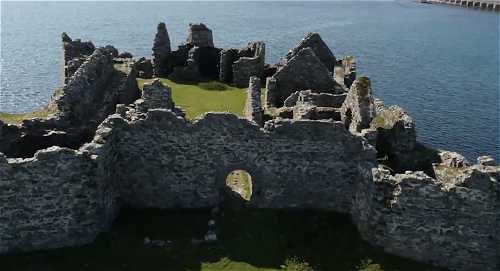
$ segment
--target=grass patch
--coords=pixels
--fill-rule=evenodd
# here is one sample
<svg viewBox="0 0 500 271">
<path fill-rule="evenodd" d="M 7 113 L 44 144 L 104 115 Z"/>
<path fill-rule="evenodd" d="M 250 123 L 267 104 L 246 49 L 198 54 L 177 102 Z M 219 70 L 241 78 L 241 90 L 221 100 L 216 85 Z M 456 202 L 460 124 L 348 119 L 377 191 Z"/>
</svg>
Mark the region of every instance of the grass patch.
<svg viewBox="0 0 500 271">
<path fill-rule="evenodd" d="M 348 216 L 327 212 L 298 211 L 290 212 L 271 210 L 255 210 L 243 209 L 238 211 L 223 209 L 216 220 L 219 241 L 214 243 L 192 244 L 191 238 L 201 239 L 208 229 L 207 222 L 211 217 L 209 210 L 182 210 L 162 211 L 154 209 L 136 210 L 124 209 L 110 232 L 100 235 L 94 243 L 85 246 L 0 256 L 2 271 L 46 270 L 57 271 L 104 270 L 108 271 L 129 270 L 216 271 L 280 271 L 284 270 L 305 271 L 315 270 L 390 271 L 402 270 L 409 271 L 429 271 L 437 269 L 384 253 L 379 249 L 373 248 L 362 241 Z M 171 244 L 165 247 L 152 247 L 142 245 L 145 236 L 155 240 L 170 240 Z"/>
<path fill-rule="evenodd" d="M 228 85 L 225 84 L 220 82 L 214 81 L 210 81 L 212 82 L 204 82 L 198 83 L 198 86 L 202 89 L 208 90 L 212 90 L 223 91 L 228 89 Z"/>
<path fill-rule="evenodd" d="M 160 79 L 162 83 L 169 86 L 172 90 L 173 99 L 176 105 L 181 107 L 186 111 L 187 119 L 193 119 L 206 112 L 214 111 L 215 112 L 228 112 L 233 113 L 239 116 L 242 116 L 246 97 L 246 88 L 237 88 L 219 82 L 213 83 L 201 83 L 197 85 L 183 84 L 176 83 L 167 79 Z M 216 91 L 204 89 L 202 87 L 213 87 L 218 84 L 220 88 L 224 87 L 225 91 Z M 153 81 L 149 79 L 138 79 L 138 85 L 141 90 L 143 87 L 144 83 Z M 205 84 L 211 84 L 208 86 Z"/>
<path fill-rule="evenodd" d="M 54 111 L 47 108 L 43 108 L 43 109 L 37 111 L 25 113 L 8 113 L 0 112 L 0 120 L 6 123 L 14 124 L 18 124 L 22 123 L 23 120 L 35 118 L 47 118 L 50 114 L 54 113 Z"/>
<path fill-rule="evenodd" d="M 46 118 L 51 114 L 58 112 L 56 106 L 51 103 L 48 105 L 38 110 L 32 112 L 22 113 L 12 113 L 0 112 L 0 120 L 6 123 L 13 124 L 20 124 L 23 120 L 35 118 L 42 118 L 42 119 Z M 54 91 L 53 98 L 54 100 L 58 97 L 63 94 L 63 88 L 59 87 Z"/>
<path fill-rule="evenodd" d="M 372 127 L 384 129 L 391 129 L 392 127 L 390 124 L 386 122 L 385 118 L 381 115 L 378 115 L 372 120 L 371 125 Z"/>
</svg>

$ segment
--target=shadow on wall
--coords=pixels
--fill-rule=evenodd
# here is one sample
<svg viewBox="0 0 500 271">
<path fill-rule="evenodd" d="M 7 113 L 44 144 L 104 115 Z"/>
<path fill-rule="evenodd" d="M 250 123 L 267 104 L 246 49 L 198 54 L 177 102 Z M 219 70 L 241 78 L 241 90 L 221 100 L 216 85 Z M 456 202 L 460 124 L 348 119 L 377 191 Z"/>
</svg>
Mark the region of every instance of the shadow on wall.
<svg viewBox="0 0 500 271">
<path fill-rule="evenodd" d="M 242 209 L 237 211 L 230 209 L 221 209 L 215 220 L 219 241 L 211 243 L 193 243 L 192 238 L 201 239 L 207 230 L 207 222 L 212 216 L 208 210 L 167 210 L 147 209 L 137 210 L 125 208 L 114 225 L 110 233 L 101 234 L 94 243 L 79 247 L 1 256 L 2 270 L 51 270 L 55 271 L 78 270 L 217 270 L 224 271 L 235 270 L 306 270 L 311 269 L 292 269 L 293 264 L 286 269 L 282 266 L 287 260 L 295 258 L 301 262 L 307 262 L 316 270 L 367 270 L 384 271 L 407 270 L 411 271 L 430 270 L 440 270 L 387 254 L 370 246 L 361 240 L 355 227 L 347 216 L 330 212 L 302 211 L 287 212 L 283 211 Z M 171 241 L 162 246 L 144 245 L 145 236 L 153 240 Z"/>
</svg>

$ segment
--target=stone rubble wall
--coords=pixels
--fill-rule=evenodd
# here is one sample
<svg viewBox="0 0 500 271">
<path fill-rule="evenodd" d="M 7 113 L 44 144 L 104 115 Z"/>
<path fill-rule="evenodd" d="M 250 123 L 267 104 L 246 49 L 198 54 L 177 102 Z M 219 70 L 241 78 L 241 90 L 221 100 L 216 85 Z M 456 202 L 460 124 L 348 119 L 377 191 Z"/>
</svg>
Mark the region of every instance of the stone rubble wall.
<svg viewBox="0 0 500 271">
<path fill-rule="evenodd" d="M 101 48 L 95 51 L 82 65 L 72 77 L 63 89 L 63 94 L 55 101 L 60 115 L 66 118 L 78 121 L 82 121 L 89 116 L 94 114 L 96 110 L 96 104 L 100 104 L 98 101 L 103 99 L 103 91 L 107 86 L 113 73 L 113 57 L 105 49 Z"/>
<path fill-rule="evenodd" d="M 319 42 L 311 43 L 312 37 L 307 38 L 298 46 L 267 80 L 269 105 L 286 105 L 277 109 L 279 118 L 261 124 L 260 81 L 256 76 L 250 80 L 245 119 L 226 113 L 208 113 L 191 124 L 180 109 L 174 106 L 170 89 L 156 80 L 140 91 L 135 83 L 137 77 L 154 69 L 147 61 L 116 58 L 118 50 L 111 46 L 94 50 L 78 68 L 52 102 L 58 113 L 46 120 L 26 120 L 20 125 L 11 125 L 0 122 L 0 253 L 46 249 L 85 244 L 93 241 L 98 233 L 108 231 L 122 203 L 137 207 L 180 208 L 210 208 L 227 201 L 225 182 L 228 172 L 241 168 L 251 173 L 253 192 L 248 207 L 286 209 L 320 209 L 350 214 L 364 240 L 390 253 L 455 270 L 477 270 L 494 271 L 500 268 L 500 169 L 491 157 L 479 157 L 478 164 L 472 165 L 460 154 L 424 147 L 417 141 L 414 120 L 400 107 L 387 107 L 373 98 L 370 80 L 364 77 L 355 80 L 355 59 L 342 59 L 345 86 L 335 81 L 329 69 Z M 234 63 L 239 59 L 251 58 L 259 46 L 234 51 L 198 46 L 211 39 L 203 29 L 202 34 L 192 34 L 188 44 L 170 53 L 170 60 L 192 66 L 199 72 L 202 54 L 221 56 L 206 62 L 220 63 L 220 76 L 235 77 Z M 382 153 L 399 162 L 392 172 L 376 161 Z M 72 40 L 63 34 L 63 42 L 71 45 Z M 82 137 L 82 127 L 88 127 L 90 132 Z M 348 94 L 344 89 L 352 81 Z M 67 146 L 71 149 L 51 145 Z"/>
<path fill-rule="evenodd" d="M 343 59 L 342 60 L 342 67 L 343 71 L 342 73 L 344 77 L 343 79 L 344 85 L 349 89 L 356 78 L 356 76 L 357 66 L 355 57 L 351 56 L 348 56 Z"/>
<path fill-rule="evenodd" d="M 0 236 L 1 252 L 50 248 L 91 242 L 98 232 L 107 231 L 119 208 L 118 201 L 135 207 L 184 208 L 206 208 L 216 206 L 225 200 L 225 180 L 228 173 L 236 169 L 244 169 L 252 175 L 253 193 L 248 206 L 253 208 L 320 209 L 350 214 L 362 237 L 370 243 L 390 253 L 455 270 L 479 270 L 494 271 L 498 266 L 498 256 L 500 204 L 498 180 L 500 168 L 492 165 L 491 159 L 481 158 L 486 165 L 470 165 L 461 162 L 458 156 L 443 154 L 443 164 L 436 166 L 436 170 L 450 170 L 442 166 L 454 167 L 445 175 L 452 179 L 432 178 L 421 172 L 408 172 L 392 175 L 388 171 L 376 168 L 375 150 L 366 140 L 349 132 L 343 122 L 279 119 L 267 121 L 262 129 L 254 123 L 227 113 L 209 113 L 192 124 L 172 109 L 137 110 L 131 105 L 119 107 L 120 114 L 111 115 L 98 127 L 94 140 L 77 151 L 56 147 L 41 151 L 29 159 L 1 159 L 0 164 L 0 206 L 4 208 L 0 214 Z M 171 100 L 162 95 L 159 99 L 163 102 Z"/>
<path fill-rule="evenodd" d="M 192 45 L 192 46 L 203 47 L 214 47 L 213 37 L 212 32 L 207 26 L 202 23 L 197 24 L 191 23 L 190 22 L 188 29 L 188 35 L 186 43 Z"/>
<path fill-rule="evenodd" d="M 232 49 L 223 49 L 220 54 L 220 70 L 219 77 L 220 81 L 230 84 L 233 82 L 233 70 L 232 66 L 234 62 L 238 59 L 238 50 L 236 49 L 230 48 Z"/>
<path fill-rule="evenodd" d="M 370 128 L 370 124 L 375 116 L 375 105 L 371 85 L 371 81 L 366 77 L 362 77 L 354 81 L 341 108 L 341 112 L 342 120 L 348 129 L 354 133 L 359 132 L 364 129 Z"/>
<path fill-rule="evenodd" d="M 336 58 L 318 33 L 308 33 L 299 43 L 296 47 L 291 50 L 286 56 L 287 61 L 294 57 L 298 53 L 305 48 L 310 48 L 327 69 L 332 73 L 337 62 Z"/>
<path fill-rule="evenodd" d="M 256 123 L 260 126 L 264 125 L 263 124 L 263 117 L 264 112 L 261 101 L 261 88 L 260 79 L 257 77 L 250 77 L 249 87 L 248 87 L 246 100 L 245 104 L 244 113 L 245 118 Z"/>
<path fill-rule="evenodd" d="M 302 91 L 298 91 L 291 94 L 284 102 L 284 106 L 288 107 L 292 107 L 299 103 L 306 104 L 323 107 L 327 107 L 340 108 L 344 102 L 346 98 L 347 94 L 343 93 L 344 94 L 317 93 L 315 93 L 311 90 L 306 90 Z"/>
<path fill-rule="evenodd" d="M 96 128 L 109 114 L 114 112 L 116 104 L 120 103 L 127 104 L 134 102 L 141 94 L 136 81 L 138 74 L 137 63 L 131 58 L 124 59 L 114 58 L 118 51 L 111 46 L 95 50 L 78 69 L 65 86 L 55 91 L 51 101 L 45 110 L 49 110 L 51 113 L 48 118 L 24 120 L 21 124 L 16 125 L 0 122 L 0 151 L 8 157 L 32 157 L 36 151 L 53 146 L 59 146 L 77 149 L 85 143 L 91 141 Z"/>
<path fill-rule="evenodd" d="M 112 153 L 121 158 L 114 163 L 119 181 L 119 190 L 122 198 L 135 207 L 183 208 L 201 208 L 212 207 L 224 201 L 223 191 L 227 174 L 236 169 L 246 170 L 252 175 L 253 185 L 253 192 L 250 206 L 261 208 L 317 208 L 347 213 L 350 209 L 354 184 L 359 181 L 358 167 L 369 169 L 374 165 L 375 154 L 372 147 L 364 145 L 361 138 L 351 135 L 340 122 L 314 121 L 297 121 L 289 120 L 266 122 L 264 129 L 260 129 L 256 124 L 231 114 L 219 113 L 209 113 L 192 125 L 167 109 L 154 109 L 148 111 L 147 115 L 141 118 L 135 114 L 129 116 L 133 121 L 114 119 L 119 124 L 112 128 L 115 148 Z"/>
<path fill-rule="evenodd" d="M 480 270 L 495 271 L 499 268 L 498 248 L 500 239 L 498 234 L 499 222 L 498 174 L 500 167 L 487 168 L 478 165 L 457 174 L 463 174 L 464 182 L 451 185 L 432 178 L 422 172 L 409 172 L 393 175 L 382 169 L 373 169 L 373 182 L 368 179 L 359 184 L 355 198 L 352 214 L 353 220 L 365 240 L 389 253 L 454 270 Z"/>
<path fill-rule="evenodd" d="M 38 250 L 80 245 L 91 243 L 98 234 L 109 229 L 117 211 L 113 203 L 113 194 L 109 192 L 109 188 L 98 173 L 95 160 L 87 155 L 73 150 L 57 147 L 52 147 L 36 153 L 34 157 L 27 159 L 8 159 L 0 153 L 0 253 Z"/>
<path fill-rule="evenodd" d="M 153 75 L 156 77 L 165 76 L 170 73 L 172 68 L 168 60 L 171 52 L 171 48 L 169 36 L 167 30 L 165 23 L 162 22 L 158 24 L 152 50 L 153 52 L 152 64 L 153 68 Z"/>
<path fill-rule="evenodd" d="M 171 50 L 169 37 L 166 27 L 164 23 L 159 23 L 153 46 L 153 56 L 152 60 L 153 72 L 152 76 L 168 78 L 175 81 L 182 82 L 197 82 L 207 80 L 217 80 L 240 87 L 247 87 L 249 78 L 253 76 L 263 77 L 264 73 L 265 59 L 265 44 L 262 42 L 257 42 L 249 43 L 247 47 L 240 49 L 221 49 L 214 46 L 212 31 L 205 25 L 201 23 L 197 24 L 190 23 L 188 29 L 188 37 L 185 44 L 179 46 L 177 50 Z M 149 73 L 144 72 L 144 76 L 149 76 Z"/>
<path fill-rule="evenodd" d="M 90 56 L 94 52 L 95 48 L 92 42 L 89 41 L 83 42 L 79 39 L 72 40 L 64 31 L 61 36 L 63 44 L 62 55 L 63 53 L 63 63 L 64 71 L 62 72 L 63 78 L 63 82 L 66 83 L 70 80 L 69 79 L 76 71 L 85 61 L 86 57 Z"/>
<path fill-rule="evenodd" d="M 155 79 L 152 83 L 145 83 L 143 89 L 141 97 L 142 101 L 138 101 L 135 103 L 140 104 L 141 111 L 146 111 L 149 109 L 159 108 L 163 108 L 172 109 L 174 105 L 172 98 L 172 92 L 170 88 L 165 86 L 161 83 L 159 79 Z"/>
<path fill-rule="evenodd" d="M 268 79 L 267 90 L 267 106 L 278 107 L 283 106 L 285 99 L 289 97 L 294 92 L 302 90 L 312 90 L 316 92 L 339 94 L 345 92 L 338 83 L 334 80 L 332 75 L 320 60 L 316 56 L 313 50 L 309 47 L 301 50 L 288 60 L 284 65 L 279 67 L 276 73 Z"/>
<path fill-rule="evenodd" d="M 262 77 L 264 71 L 265 59 L 265 44 L 262 42 L 252 42 L 254 43 L 249 43 L 247 47 L 239 51 L 239 58 L 233 62 L 232 66 L 233 74 L 233 84 L 237 87 L 244 87 L 248 86 L 249 79 L 253 76 Z"/>
</svg>

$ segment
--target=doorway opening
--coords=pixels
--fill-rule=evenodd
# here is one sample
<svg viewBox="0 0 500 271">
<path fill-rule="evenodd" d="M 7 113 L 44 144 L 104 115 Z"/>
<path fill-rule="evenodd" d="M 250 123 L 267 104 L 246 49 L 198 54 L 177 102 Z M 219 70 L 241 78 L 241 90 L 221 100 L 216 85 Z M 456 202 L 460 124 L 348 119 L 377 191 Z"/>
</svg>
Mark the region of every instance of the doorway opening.
<svg viewBox="0 0 500 271">
<path fill-rule="evenodd" d="M 229 173 L 226 178 L 226 185 L 229 189 L 231 191 L 239 196 L 242 200 L 249 202 L 251 198 L 252 194 L 252 182 L 251 175 L 247 171 L 238 169 L 239 170 L 234 170 Z"/>
</svg>

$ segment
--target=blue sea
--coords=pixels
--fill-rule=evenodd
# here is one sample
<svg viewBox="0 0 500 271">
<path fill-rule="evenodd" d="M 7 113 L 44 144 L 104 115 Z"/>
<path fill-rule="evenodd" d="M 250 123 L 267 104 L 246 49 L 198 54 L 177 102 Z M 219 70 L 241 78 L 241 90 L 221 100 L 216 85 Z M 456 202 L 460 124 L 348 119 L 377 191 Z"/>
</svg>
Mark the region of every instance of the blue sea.
<svg viewBox="0 0 500 271">
<path fill-rule="evenodd" d="M 267 63 L 276 62 L 308 32 L 319 32 L 337 57 L 352 55 L 357 56 L 359 74 L 372 78 L 375 95 L 387 104 L 399 104 L 416 120 L 419 140 L 435 147 L 461 152 L 471 160 L 481 154 L 492 154 L 500 161 L 499 64 L 499 13 L 455 7 L 430 5 L 407 1 L 367 2 L 354 1 L 336 2 L 66 2 L 9 2 L 1 1 L 1 60 L 0 111 L 23 112 L 34 110 L 47 104 L 54 89 L 60 85 L 61 46 L 60 35 L 64 30 L 73 38 L 93 41 L 98 46 L 112 44 L 121 51 L 127 51 L 137 56 L 150 56 L 157 22 L 166 21 L 173 47 L 185 41 L 188 22 L 203 22 L 213 29 L 215 45 L 219 47 L 242 47 L 251 41 L 261 40 L 266 42 Z"/>
</svg>

